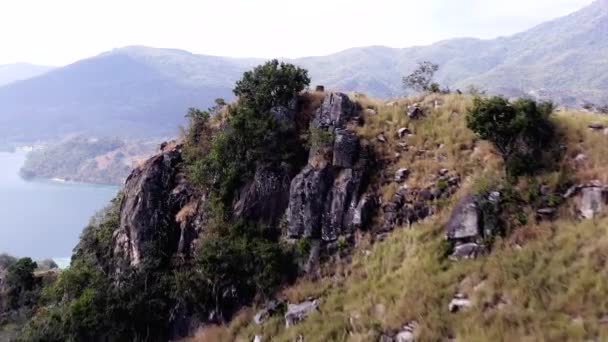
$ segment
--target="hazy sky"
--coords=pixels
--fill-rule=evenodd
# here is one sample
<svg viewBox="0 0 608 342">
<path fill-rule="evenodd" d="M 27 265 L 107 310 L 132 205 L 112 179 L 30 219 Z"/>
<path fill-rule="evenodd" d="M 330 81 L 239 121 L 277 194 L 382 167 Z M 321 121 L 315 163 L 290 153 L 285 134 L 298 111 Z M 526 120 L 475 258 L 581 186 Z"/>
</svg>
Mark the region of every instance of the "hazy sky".
<svg viewBox="0 0 608 342">
<path fill-rule="evenodd" d="M 400 47 L 430 43 L 447 38 L 467 36 L 490 38 L 522 31 L 546 20 L 564 15 L 590 4 L 592 0 L 318 0 L 71 0 L 1 0 L 0 5 L 0 64 L 22 61 L 40 64 L 63 65 L 117 47 L 129 45 L 142 45 L 185 49 L 196 53 L 245 57 L 294 57 L 329 54 L 354 46 L 381 45 Z"/>
</svg>

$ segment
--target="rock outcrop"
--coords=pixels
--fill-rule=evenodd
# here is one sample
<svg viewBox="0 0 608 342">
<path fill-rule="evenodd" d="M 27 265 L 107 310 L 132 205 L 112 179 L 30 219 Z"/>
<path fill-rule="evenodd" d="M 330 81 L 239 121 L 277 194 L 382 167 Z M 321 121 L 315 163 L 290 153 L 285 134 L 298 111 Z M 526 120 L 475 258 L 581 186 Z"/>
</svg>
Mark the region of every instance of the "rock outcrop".
<svg viewBox="0 0 608 342">
<path fill-rule="evenodd" d="M 579 216 L 584 219 L 593 219 L 605 211 L 608 205 L 608 187 L 597 180 L 588 183 L 576 185 L 569 189 L 563 196 L 565 199 L 574 198 L 575 200 L 576 206 Z"/>
<path fill-rule="evenodd" d="M 124 195 L 120 216 L 120 226 L 114 233 L 114 256 L 120 261 L 131 266 L 137 267 L 145 260 L 149 245 L 162 239 L 164 246 L 154 246 L 162 249 L 171 255 L 176 254 L 187 254 L 191 252 L 193 242 L 199 234 L 200 225 L 200 216 L 204 215 L 202 210 L 202 203 L 196 198 L 194 189 L 186 180 L 180 169 L 182 146 L 176 143 L 172 143 L 164 145 L 161 152 L 133 171 L 127 180 L 123 191 Z"/>
<path fill-rule="evenodd" d="M 453 252 L 449 259 L 456 260 L 475 258 L 485 252 L 487 248 L 484 244 L 484 239 L 489 237 L 495 234 L 497 216 L 500 209 L 500 198 L 501 196 L 499 192 L 490 192 L 489 194 L 469 195 L 460 200 L 452 212 L 449 220 L 446 226 L 446 239 L 453 244 L 454 248 Z"/>
<path fill-rule="evenodd" d="M 364 196 L 366 180 L 370 173 L 371 163 L 370 148 L 360 141 L 356 134 L 347 127 L 349 121 L 356 119 L 356 107 L 345 94 L 329 93 L 325 98 L 321 107 L 317 112 L 312 122 L 313 127 L 327 132 L 333 138 L 321 146 L 312 146 L 307 165 L 292 181 L 289 194 L 289 206 L 287 211 L 288 235 L 292 238 L 306 238 L 321 239 L 326 242 L 335 241 L 340 235 L 350 233 L 355 227 L 364 225 L 368 220 L 368 214 L 374 202 Z"/>
<path fill-rule="evenodd" d="M 287 328 L 291 327 L 304 319 L 318 309 L 319 305 L 319 300 L 311 300 L 313 301 L 308 301 L 297 304 L 289 304 L 285 316 L 285 323 Z"/>
</svg>

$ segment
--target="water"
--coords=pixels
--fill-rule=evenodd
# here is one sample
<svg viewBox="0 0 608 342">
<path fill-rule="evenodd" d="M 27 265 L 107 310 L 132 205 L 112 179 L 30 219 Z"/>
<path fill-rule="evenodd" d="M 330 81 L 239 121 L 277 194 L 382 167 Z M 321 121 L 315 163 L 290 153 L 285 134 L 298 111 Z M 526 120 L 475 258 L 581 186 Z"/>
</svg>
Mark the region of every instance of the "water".
<svg viewBox="0 0 608 342">
<path fill-rule="evenodd" d="M 29 256 L 35 259 L 52 258 L 66 258 L 71 256 L 72 250 L 77 243 L 82 230 L 87 224 L 92 215 L 105 207 L 118 191 L 117 187 L 75 183 L 64 183 L 49 181 L 25 181 L 19 177 L 18 173 L 25 160 L 25 152 L 12 153 L 0 152 L 0 253 L 4 252 L 18 257 Z"/>
</svg>

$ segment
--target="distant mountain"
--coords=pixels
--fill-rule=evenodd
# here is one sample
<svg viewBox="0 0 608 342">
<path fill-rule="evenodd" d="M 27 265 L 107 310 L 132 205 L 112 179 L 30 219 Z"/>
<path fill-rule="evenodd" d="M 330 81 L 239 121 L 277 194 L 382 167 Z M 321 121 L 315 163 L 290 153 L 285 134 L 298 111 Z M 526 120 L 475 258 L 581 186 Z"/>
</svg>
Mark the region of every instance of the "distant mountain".
<svg viewBox="0 0 608 342">
<path fill-rule="evenodd" d="M 315 80 L 335 88 L 365 92 L 377 96 L 396 96 L 404 93 L 400 81 L 402 76 L 411 72 L 418 61 L 428 60 L 440 64 L 441 68 L 437 76 L 441 84 L 465 90 L 470 84 L 497 94 L 520 95 L 532 92 L 550 97 L 562 103 L 571 104 L 585 100 L 596 102 L 608 101 L 605 95 L 608 90 L 608 7 L 608 0 L 600 0 L 571 15 L 545 23 L 525 32 L 508 37 L 489 40 L 466 38 L 443 41 L 430 46 L 395 49 L 380 47 L 357 48 L 326 57 L 305 58 L 297 61 L 310 69 Z"/>
<path fill-rule="evenodd" d="M 70 133 L 83 133 L 103 136 L 108 135 L 133 138 L 176 134 L 188 107 L 205 107 L 218 97 L 230 97 L 232 84 L 243 71 L 257 62 L 220 57 L 198 56 L 184 51 L 155 49 L 139 47 L 130 47 L 116 50 L 57 69 L 39 77 L 14 83 L 0 88 L 0 135 L 9 140 L 24 140 L 52 138 Z"/>
<path fill-rule="evenodd" d="M 207 108 L 216 97 L 231 98 L 233 84 L 244 71 L 264 61 L 260 59 L 242 59 L 197 55 L 185 51 L 128 46 L 47 73 L 41 76 L 0 87 L 0 136 L 10 141 L 41 139 L 73 133 L 90 133 L 94 135 L 112 135 L 134 138 L 176 134 L 176 127 L 184 122 L 184 114 L 188 107 Z M 465 90 L 470 84 L 490 92 L 508 95 L 530 95 L 554 99 L 562 104 L 577 105 L 587 101 L 600 104 L 607 101 L 605 95 L 608 88 L 608 0 L 599 0 L 574 14 L 543 24 L 520 34 L 491 40 L 465 38 L 442 41 L 432 45 L 398 49 L 376 46 L 351 49 L 327 56 L 303 58 L 290 61 L 309 69 L 314 84 L 322 84 L 331 89 L 362 92 L 381 97 L 402 96 L 401 78 L 412 71 L 419 61 L 427 60 L 440 64 L 441 68 L 437 76 L 442 85 Z"/>
<path fill-rule="evenodd" d="M 47 72 L 53 69 L 55 67 L 35 65 L 26 63 L 16 63 L 14 64 L 0 65 L 0 86 L 8 84 L 15 81 L 23 80 L 38 76 Z"/>
</svg>

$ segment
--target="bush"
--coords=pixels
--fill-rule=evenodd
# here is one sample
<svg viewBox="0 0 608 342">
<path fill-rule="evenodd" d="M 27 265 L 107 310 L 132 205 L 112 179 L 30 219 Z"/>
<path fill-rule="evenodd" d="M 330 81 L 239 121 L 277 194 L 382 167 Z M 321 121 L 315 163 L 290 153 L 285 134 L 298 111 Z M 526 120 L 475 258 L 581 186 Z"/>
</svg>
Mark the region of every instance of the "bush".
<svg viewBox="0 0 608 342">
<path fill-rule="evenodd" d="M 234 94 L 249 107 L 258 112 L 265 112 L 276 106 L 287 106 L 310 82 L 307 71 L 292 64 L 282 63 L 275 59 L 255 68 L 254 70 L 245 72 L 242 78 L 236 84 L 234 90 Z"/>
<path fill-rule="evenodd" d="M 542 153 L 548 149 L 554 137 L 554 130 L 549 118 L 554 108 L 552 103 L 546 102 L 539 104 L 529 99 L 521 99 L 512 103 L 502 97 L 496 96 L 487 99 L 479 97 L 475 98 L 473 106 L 469 110 L 467 116 L 467 125 L 472 130 L 482 139 L 491 141 L 499 152 L 505 163 L 505 169 L 508 176 L 512 179 L 520 175 L 532 173 L 542 167 Z"/>
<path fill-rule="evenodd" d="M 197 141 L 198 153 L 191 153 L 192 149 L 187 149 L 187 153 L 191 178 L 197 184 L 206 188 L 212 195 L 219 213 L 225 217 L 233 198 L 234 192 L 246 181 L 252 178 L 257 165 L 284 162 L 294 162 L 305 153 L 292 127 L 285 127 L 271 114 L 271 109 L 277 106 L 288 106 L 310 82 L 306 70 L 273 60 L 244 74 L 242 79 L 237 82 L 234 92 L 239 98 L 239 103 L 229 107 L 224 129 L 209 137 L 213 133 L 207 116 L 191 111 L 197 119 L 196 125 L 191 125 L 188 136 L 210 140 Z M 206 145 L 200 149 L 201 144 Z"/>
<path fill-rule="evenodd" d="M 208 287 L 212 305 L 222 317 L 227 317 L 242 304 L 248 302 L 257 295 L 267 296 L 274 292 L 281 284 L 292 279 L 295 275 L 296 267 L 293 262 L 293 256 L 289 250 L 281 246 L 278 242 L 278 231 L 264 226 L 240 222 L 226 230 L 219 232 L 208 237 L 202 242 L 197 257 L 197 269 L 203 282 Z"/>
</svg>

